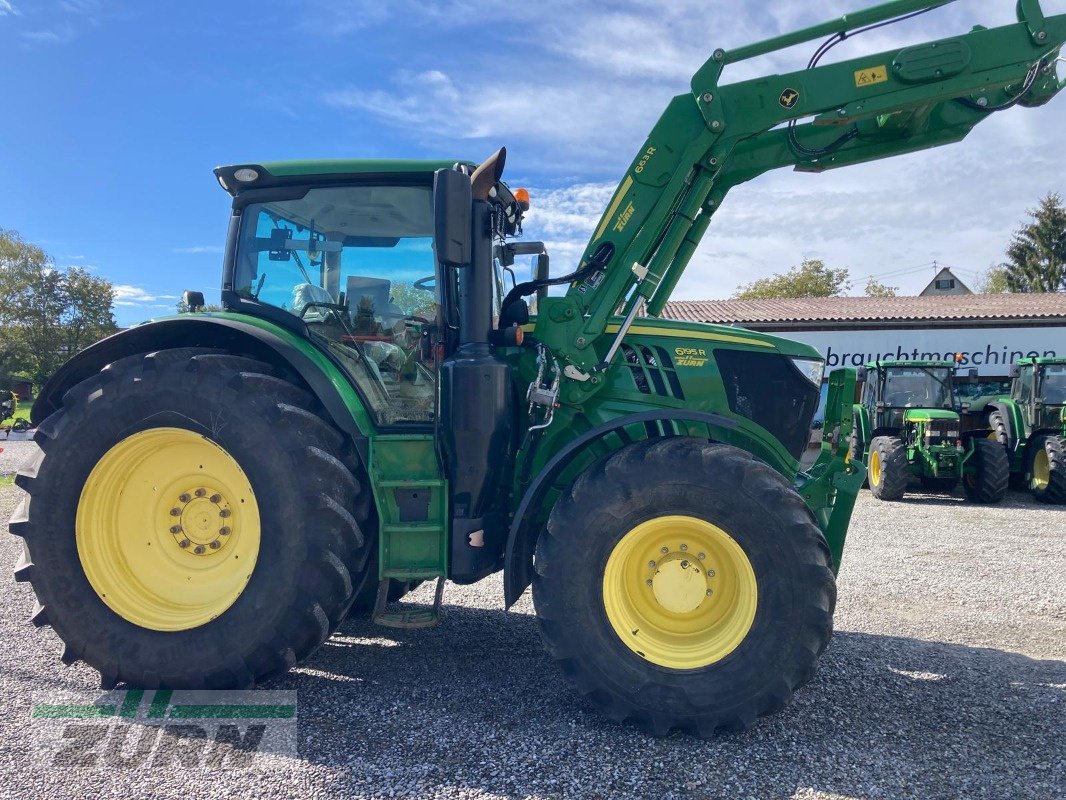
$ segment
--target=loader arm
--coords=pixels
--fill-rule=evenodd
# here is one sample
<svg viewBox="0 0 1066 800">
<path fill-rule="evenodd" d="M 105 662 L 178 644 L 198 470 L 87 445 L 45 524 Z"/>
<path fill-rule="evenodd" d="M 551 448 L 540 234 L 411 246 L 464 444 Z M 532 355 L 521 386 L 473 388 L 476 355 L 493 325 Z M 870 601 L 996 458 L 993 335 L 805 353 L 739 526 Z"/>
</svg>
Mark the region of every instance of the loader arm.
<svg viewBox="0 0 1066 800">
<path fill-rule="evenodd" d="M 1016 105 L 1037 106 L 1047 102 L 1066 85 L 1057 75 L 1056 61 L 1066 36 L 1066 15 L 1045 17 L 1037 0 L 1020 0 L 1017 23 L 992 29 L 977 27 L 966 34 L 821 66 L 815 58 L 807 69 L 719 86 L 723 70 L 729 64 L 827 36 L 842 40 L 865 29 L 945 5 L 955 0 L 899 0 L 730 52 L 717 50 L 692 78 L 691 93 L 674 97 L 625 174 L 585 250 L 576 280 L 565 297 L 542 300 L 536 336 L 563 357 L 574 400 L 594 389 L 643 302 L 649 315 L 658 317 L 728 190 L 773 169 L 792 165 L 797 171 L 818 172 L 960 141 L 989 114 Z M 610 345 L 593 346 L 605 335 L 609 318 L 621 311 L 626 318 Z"/>
</svg>

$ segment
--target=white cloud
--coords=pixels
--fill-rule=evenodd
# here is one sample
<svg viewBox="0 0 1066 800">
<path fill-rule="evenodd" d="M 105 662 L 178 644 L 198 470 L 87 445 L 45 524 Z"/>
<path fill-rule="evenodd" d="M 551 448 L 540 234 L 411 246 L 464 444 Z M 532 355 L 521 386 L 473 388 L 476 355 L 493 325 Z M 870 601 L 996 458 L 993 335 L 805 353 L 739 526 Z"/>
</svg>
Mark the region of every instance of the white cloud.
<svg viewBox="0 0 1066 800">
<path fill-rule="evenodd" d="M 125 284 L 115 284 L 113 288 L 115 299 L 115 305 L 127 307 L 156 303 L 161 300 L 178 300 L 176 295 L 151 293 L 141 287 Z"/>
<path fill-rule="evenodd" d="M 224 247 L 220 245 L 204 245 L 202 246 L 193 246 L 174 249 L 172 252 L 176 254 L 222 254 L 224 251 Z"/>
<path fill-rule="evenodd" d="M 16 7 L 8 0 L 0 0 L 0 16 L 11 15 L 19 15 L 20 13 Z"/>
<path fill-rule="evenodd" d="M 74 39 L 76 35 L 74 28 L 68 21 L 51 28 L 23 32 L 21 37 L 30 42 L 40 44 L 64 44 L 68 43 Z"/>
</svg>

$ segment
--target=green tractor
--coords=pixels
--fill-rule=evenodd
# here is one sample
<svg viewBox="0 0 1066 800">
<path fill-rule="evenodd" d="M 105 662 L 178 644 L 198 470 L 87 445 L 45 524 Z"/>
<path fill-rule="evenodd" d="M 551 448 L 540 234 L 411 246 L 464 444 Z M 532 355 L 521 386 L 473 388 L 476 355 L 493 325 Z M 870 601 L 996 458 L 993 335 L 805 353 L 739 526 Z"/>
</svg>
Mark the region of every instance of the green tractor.
<svg viewBox="0 0 1066 800">
<path fill-rule="evenodd" d="M 581 693 L 613 719 L 635 721 L 650 732 L 738 730 L 783 707 L 811 675 L 831 636 L 837 571 L 863 468 L 848 458 L 855 372 L 830 375 L 824 444 L 813 467 L 801 469 L 823 378 L 823 359 L 809 346 L 746 330 L 657 319 L 728 190 L 778 166 L 816 172 L 957 141 L 1001 106 L 1042 105 L 1062 88 L 1053 64 L 1066 35 L 1066 16 L 1044 18 L 1035 2 L 1022 0 L 1018 23 L 936 42 L 729 85 L 718 84 L 726 65 L 803 42 L 853 33 L 944 3 L 901 0 L 740 50 L 715 52 L 693 78 L 691 91 L 673 99 L 625 175 L 575 269 L 552 278 L 543 244 L 518 241 L 529 195 L 504 183 L 502 150 L 479 166 L 463 161 L 310 161 L 236 164 L 215 171 L 233 203 L 221 282 L 224 312 L 185 314 L 133 327 L 78 354 L 43 388 L 32 411 L 41 452 L 16 478 L 27 494 L 9 526 L 25 543 L 15 578 L 30 582 L 38 600 L 32 622 L 51 626 L 64 643 L 63 662 L 83 660 L 101 672 L 103 686 L 224 688 L 256 685 L 304 660 L 353 612 L 391 626 L 416 627 L 437 621 L 444 578 L 466 585 L 502 570 L 505 605 L 511 608 L 529 585 L 546 649 Z M 421 580 L 438 582 L 432 608 L 391 602 Z M 530 256 L 529 280 L 507 282 Z"/>
<path fill-rule="evenodd" d="M 950 361 L 883 360 L 870 363 L 859 374 L 861 401 L 855 405 L 850 445 L 852 458 L 867 465 L 869 486 L 874 496 L 881 500 L 892 501 L 902 499 L 912 478 L 917 477 L 925 492 L 951 493 L 961 480 L 966 498 L 975 503 L 999 503 L 1008 489 L 1009 467 L 1003 449 L 988 437 L 991 431 L 983 429 L 963 430 L 960 415 L 956 412 L 953 385 L 956 375 L 956 362 Z"/>
<path fill-rule="evenodd" d="M 991 430 L 990 436 L 1004 447 L 1008 456 L 1011 481 L 1018 488 L 1027 487 L 1036 499 L 1046 503 L 1066 503 L 1066 358 L 1032 357 L 1019 360 L 1011 369 L 1011 387 L 1009 395 L 974 398 L 964 412 L 973 425 Z"/>
</svg>

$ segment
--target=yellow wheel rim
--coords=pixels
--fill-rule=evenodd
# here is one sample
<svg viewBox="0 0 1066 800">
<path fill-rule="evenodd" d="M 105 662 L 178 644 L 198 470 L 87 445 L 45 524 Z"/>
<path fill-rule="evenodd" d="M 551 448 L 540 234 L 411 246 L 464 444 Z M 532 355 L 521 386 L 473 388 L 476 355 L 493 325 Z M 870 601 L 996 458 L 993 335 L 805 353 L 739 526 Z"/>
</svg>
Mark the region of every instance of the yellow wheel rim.
<svg viewBox="0 0 1066 800">
<path fill-rule="evenodd" d="M 726 531 L 704 520 L 687 516 L 664 516 L 641 523 L 622 537 L 610 554 L 603 577 L 604 608 L 613 630 L 627 647 L 653 664 L 676 669 L 697 669 L 717 662 L 733 652 L 747 636 L 755 616 L 758 599 L 756 576 L 743 549 Z"/>
<path fill-rule="evenodd" d="M 869 459 L 869 482 L 873 485 L 879 485 L 881 481 L 881 460 L 879 451 L 872 449 Z"/>
<path fill-rule="evenodd" d="M 220 446 L 196 433 L 180 428 L 155 428 L 131 435 L 111 448 L 94 467 L 82 490 L 76 517 L 76 542 L 81 565 L 94 591 L 109 608 L 131 623 L 156 631 L 178 631 L 198 627 L 220 616 L 237 600 L 253 573 L 260 548 L 260 520 L 257 502 L 248 479 L 236 460 Z"/>
<path fill-rule="evenodd" d="M 1050 482 L 1050 464 L 1046 449 L 1041 448 L 1034 456 L 1032 475 L 1032 479 L 1033 487 L 1039 490 L 1045 490 L 1048 486 Z"/>
</svg>

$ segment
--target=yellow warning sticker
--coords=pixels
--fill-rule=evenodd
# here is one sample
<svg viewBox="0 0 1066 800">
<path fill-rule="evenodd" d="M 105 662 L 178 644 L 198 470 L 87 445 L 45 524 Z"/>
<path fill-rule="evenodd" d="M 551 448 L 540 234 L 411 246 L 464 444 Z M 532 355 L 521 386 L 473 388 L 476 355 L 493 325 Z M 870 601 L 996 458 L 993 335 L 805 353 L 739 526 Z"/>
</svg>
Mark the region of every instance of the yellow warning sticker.
<svg viewBox="0 0 1066 800">
<path fill-rule="evenodd" d="M 860 88 L 886 82 L 888 79 L 887 69 L 885 65 L 859 70 L 854 73 L 856 87 Z"/>
</svg>

